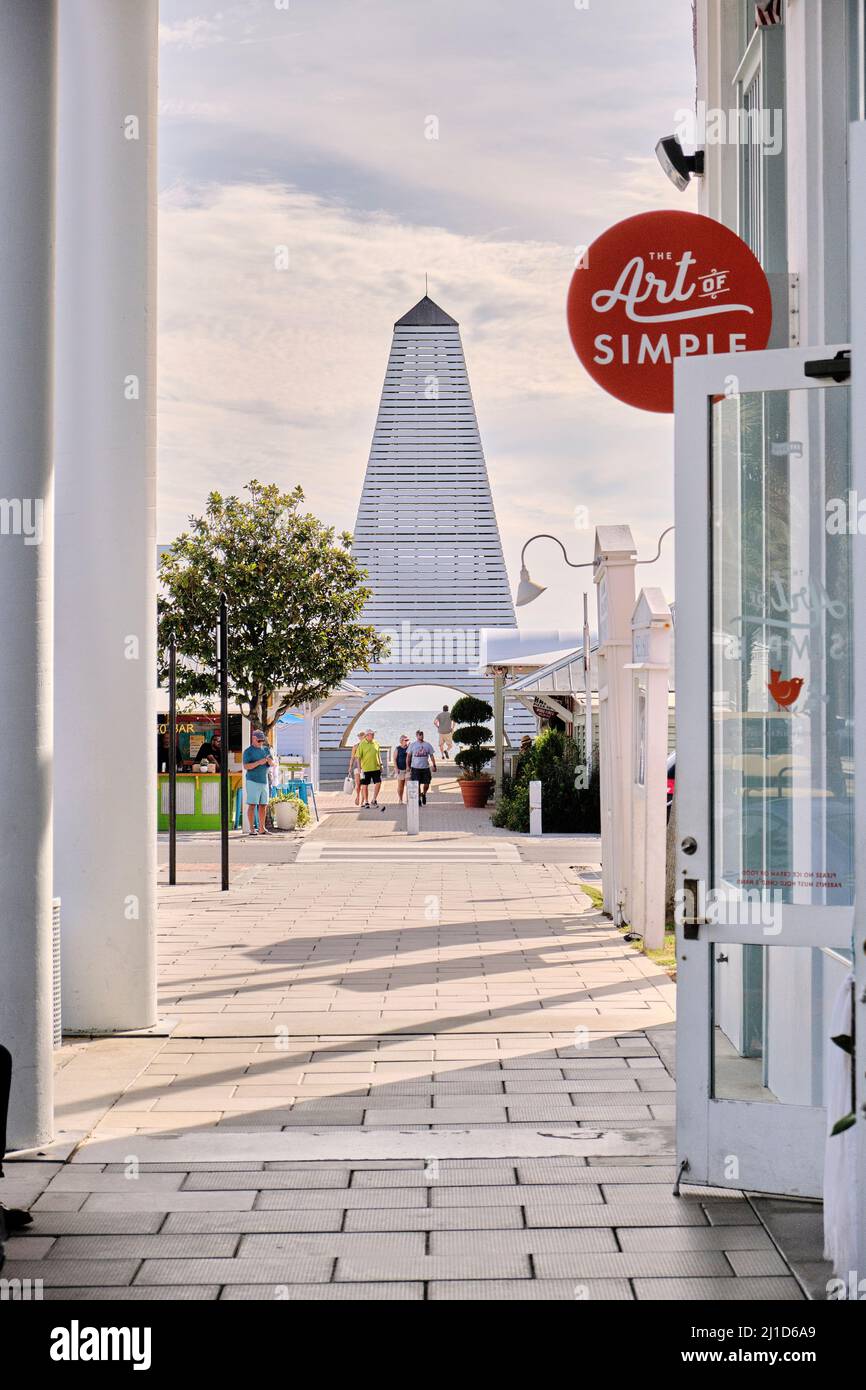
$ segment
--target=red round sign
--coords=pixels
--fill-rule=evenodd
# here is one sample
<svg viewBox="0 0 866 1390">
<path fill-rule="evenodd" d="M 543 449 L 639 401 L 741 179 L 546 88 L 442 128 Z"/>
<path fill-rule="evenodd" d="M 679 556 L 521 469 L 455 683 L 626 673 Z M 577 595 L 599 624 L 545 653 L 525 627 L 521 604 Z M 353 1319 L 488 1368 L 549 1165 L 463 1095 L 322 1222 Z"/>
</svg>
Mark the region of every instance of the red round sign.
<svg viewBox="0 0 866 1390">
<path fill-rule="evenodd" d="M 673 361 L 677 357 L 764 349 L 769 339 L 772 319 L 770 288 L 762 267 L 747 245 L 724 225 L 700 214 L 662 210 L 635 215 L 606 230 L 587 250 L 573 276 L 568 297 L 568 324 L 573 345 L 585 369 L 605 390 L 627 404 L 655 412 L 673 411 Z"/>
</svg>

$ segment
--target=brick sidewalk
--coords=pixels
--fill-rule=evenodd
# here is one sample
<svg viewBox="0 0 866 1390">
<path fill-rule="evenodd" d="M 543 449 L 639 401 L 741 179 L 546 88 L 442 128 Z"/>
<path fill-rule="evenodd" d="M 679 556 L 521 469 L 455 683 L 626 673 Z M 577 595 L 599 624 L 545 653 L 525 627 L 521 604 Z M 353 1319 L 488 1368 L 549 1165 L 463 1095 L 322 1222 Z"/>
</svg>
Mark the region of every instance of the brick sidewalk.
<svg viewBox="0 0 866 1390">
<path fill-rule="evenodd" d="M 33 1202 L 34 1227 L 9 1243 L 6 1277 L 43 1279 L 46 1298 L 487 1299 L 800 1298 L 800 1289 L 746 1197 L 725 1191 L 673 1195 L 673 1081 L 665 1064 L 671 1048 L 673 988 L 665 973 L 629 947 L 579 890 L 578 864 L 593 841 L 535 842 L 490 831 L 443 786 L 417 841 L 398 863 L 376 861 L 384 846 L 406 845 L 394 811 L 358 815 L 340 794 L 322 798 L 328 817 L 303 845 L 361 847 L 349 862 L 265 862 L 273 846 L 247 842 L 252 853 L 227 896 L 208 883 L 183 883 L 161 895 L 162 1035 L 73 1042 L 58 1055 L 58 1144 L 41 1160 L 9 1163 L 4 1199 Z M 507 860 L 460 862 L 459 855 L 500 845 L 515 853 Z"/>
</svg>

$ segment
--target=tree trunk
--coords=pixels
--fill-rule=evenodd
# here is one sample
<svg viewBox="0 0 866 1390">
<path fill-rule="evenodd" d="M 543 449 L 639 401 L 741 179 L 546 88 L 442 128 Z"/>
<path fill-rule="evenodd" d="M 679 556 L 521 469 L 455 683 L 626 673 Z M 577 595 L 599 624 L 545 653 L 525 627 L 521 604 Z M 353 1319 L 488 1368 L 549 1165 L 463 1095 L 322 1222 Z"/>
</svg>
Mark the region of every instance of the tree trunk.
<svg viewBox="0 0 866 1390">
<path fill-rule="evenodd" d="M 267 742 L 273 750 L 275 745 L 276 727 L 275 711 L 272 707 L 271 697 L 265 693 L 261 698 L 262 727 Z"/>
</svg>

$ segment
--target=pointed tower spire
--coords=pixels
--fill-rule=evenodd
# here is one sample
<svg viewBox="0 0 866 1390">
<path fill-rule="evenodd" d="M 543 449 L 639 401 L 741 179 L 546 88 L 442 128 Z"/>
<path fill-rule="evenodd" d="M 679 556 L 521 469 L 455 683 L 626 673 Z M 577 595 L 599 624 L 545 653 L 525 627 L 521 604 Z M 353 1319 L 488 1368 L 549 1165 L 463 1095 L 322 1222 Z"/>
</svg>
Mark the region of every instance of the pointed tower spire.
<svg viewBox="0 0 866 1390">
<path fill-rule="evenodd" d="M 479 673 L 479 628 L 517 626 L 487 470 L 457 321 L 426 295 L 396 322 L 354 533 L 354 554 L 368 574 L 372 594 L 363 615 L 392 643 L 388 660 L 349 678 L 372 698 L 404 686 L 441 684 L 490 699 L 493 682 Z M 345 710 L 322 720 L 322 747 L 338 747 L 348 721 Z M 535 724 L 525 710 L 516 708 L 508 723 L 525 721 L 521 733 Z"/>
</svg>

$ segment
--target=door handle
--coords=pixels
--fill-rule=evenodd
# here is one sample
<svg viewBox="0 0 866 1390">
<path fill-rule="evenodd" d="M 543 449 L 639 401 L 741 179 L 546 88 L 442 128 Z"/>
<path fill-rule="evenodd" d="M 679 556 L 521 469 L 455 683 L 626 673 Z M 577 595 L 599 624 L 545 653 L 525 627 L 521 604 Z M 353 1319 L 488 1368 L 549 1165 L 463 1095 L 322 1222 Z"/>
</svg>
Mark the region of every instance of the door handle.
<svg viewBox="0 0 866 1390">
<path fill-rule="evenodd" d="M 715 959 L 716 959 L 716 963 L 727 963 L 729 959 L 726 953 L 720 952 Z"/>
<path fill-rule="evenodd" d="M 683 911 L 682 918 L 683 934 L 685 939 L 697 939 L 699 926 L 707 924 L 708 919 L 703 913 L 704 899 L 702 895 L 703 881 L 696 878 L 684 878 L 683 883 Z"/>
</svg>

